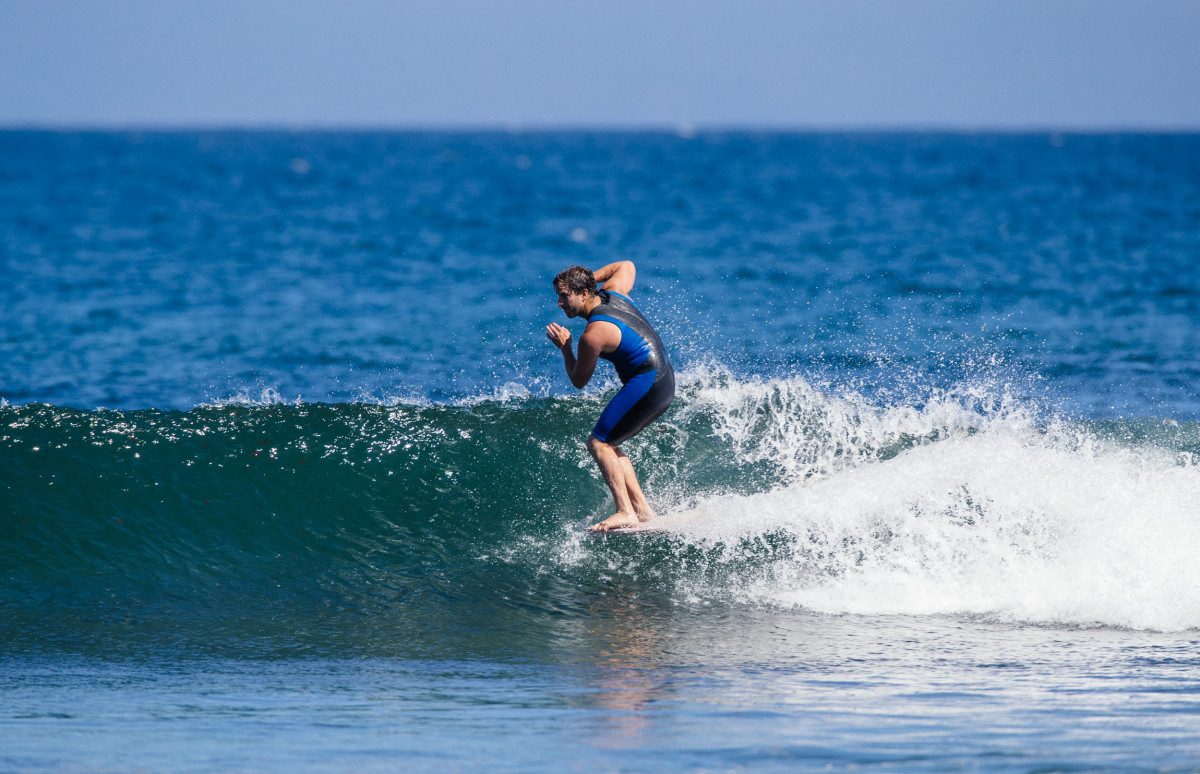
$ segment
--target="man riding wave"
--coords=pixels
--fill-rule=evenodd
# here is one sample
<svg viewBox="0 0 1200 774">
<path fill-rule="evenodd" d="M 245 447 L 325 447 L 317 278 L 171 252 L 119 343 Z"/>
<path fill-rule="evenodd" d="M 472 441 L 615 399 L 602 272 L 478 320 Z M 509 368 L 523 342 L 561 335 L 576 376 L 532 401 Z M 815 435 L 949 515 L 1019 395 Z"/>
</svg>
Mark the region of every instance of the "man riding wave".
<svg viewBox="0 0 1200 774">
<path fill-rule="evenodd" d="M 553 282 L 559 305 L 568 318 L 583 317 L 589 321 L 579 341 L 578 356 L 573 352 L 571 332 L 554 322 L 546 327 L 546 337 L 561 350 L 568 377 L 574 386 L 582 389 L 592 377 L 599 357 L 613 362 L 623 386 L 605 408 L 588 438 L 587 447 L 600 469 L 616 503 L 616 514 L 588 528 L 595 533 L 617 528 L 634 527 L 656 515 L 645 498 L 629 459 L 618 446 L 641 431 L 670 407 L 675 392 L 674 375 L 660 338 L 629 298 L 637 273 L 632 261 L 609 264 L 595 272 L 575 265 L 557 275 Z"/>
</svg>

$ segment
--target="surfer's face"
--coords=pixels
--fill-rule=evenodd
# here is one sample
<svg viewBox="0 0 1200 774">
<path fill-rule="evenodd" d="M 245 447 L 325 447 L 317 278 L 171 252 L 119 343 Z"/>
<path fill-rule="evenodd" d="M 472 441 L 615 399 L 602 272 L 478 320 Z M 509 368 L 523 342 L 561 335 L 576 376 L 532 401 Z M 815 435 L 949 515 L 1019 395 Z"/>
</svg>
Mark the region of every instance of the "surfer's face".
<svg viewBox="0 0 1200 774">
<path fill-rule="evenodd" d="M 569 319 L 577 316 L 582 312 L 588 296 L 586 292 L 580 293 L 574 293 L 558 292 L 558 305 Z"/>
</svg>

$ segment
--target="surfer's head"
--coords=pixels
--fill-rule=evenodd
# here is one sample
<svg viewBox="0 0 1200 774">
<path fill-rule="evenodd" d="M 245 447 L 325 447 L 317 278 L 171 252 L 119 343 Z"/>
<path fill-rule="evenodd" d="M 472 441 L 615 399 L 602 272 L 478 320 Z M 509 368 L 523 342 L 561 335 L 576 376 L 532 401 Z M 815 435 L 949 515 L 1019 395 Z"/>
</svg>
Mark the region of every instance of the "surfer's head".
<svg viewBox="0 0 1200 774">
<path fill-rule="evenodd" d="M 592 271 L 582 266 L 575 265 L 559 273 L 553 280 L 553 284 L 557 293 L 582 294 L 590 296 L 597 295 L 597 284 Z"/>
<path fill-rule="evenodd" d="M 587 268 L 580 266 L 572 266 L 555 276 L 553 285 L 558 296 L 558 305 L 564 312 L 568 318 L 573 318 L 581 314 L 585 309 L 589 300 L 597 296 L 597 285 L 593 273 Z"/>
</svg>

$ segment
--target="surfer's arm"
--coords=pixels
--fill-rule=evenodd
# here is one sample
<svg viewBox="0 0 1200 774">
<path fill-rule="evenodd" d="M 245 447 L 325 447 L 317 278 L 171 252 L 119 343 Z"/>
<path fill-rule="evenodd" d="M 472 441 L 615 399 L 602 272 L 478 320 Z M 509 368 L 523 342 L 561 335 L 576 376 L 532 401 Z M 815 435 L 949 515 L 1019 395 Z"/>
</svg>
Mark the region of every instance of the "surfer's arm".
<svg viewBox="0 0 1200 774">
<path fill-rule="evenodd" d="M 578 358 L 573 351 L 570 332 L 564 327 L 554 323 L 547 326 L 546 335 L 561 350 L 564 360 L 564 365 L 569 379 L 575 388 L 582 388 L 587 384 L 593 374 L 600 354 L 607 347 L 609 351 L 619 344 L 620 332 L 615 325 L 605 322 L 596 322 L 589 325 L 580 340 Z M 615 333 L 616 343 L 610 341 Z"/>
<path fill-rule="evenodd" d="M 595 366 L 599 354 L 593 354 L 589 359 L 588 355 L 592 348 L 584 343 L 587 339 L 586 331 L 580 343 L 580 358 L 575 357 L 573 349 L 570 332 L 564 327 L 556 323 L 552 323 L 546 327 L 546 337 L 559 348 L 562 354 L 566 371 L 569 379 L 575 387 L 581 388 L 589 381 Z M 590 358 L 590 365 L 586 364 Z"/>
<path fill-rule="evenodd" d="M 633 261 L 621 261 L 604 266 L 593 273 L 598 286 L 603 285 L 605 290 L 612 291 L 627 296 L 633 288 L 636 276 L 636 269 Z"/>
<path fill-rule="evenodd" d="M 569 380 L 577 388 L 583 388 L 589 381 L 594 372 L 600 352 L 600 343 L 593 327 L 589 326 L 581 337 L 578 348 L 578 357 L 573 355 L 569 344 L 562 350 Z"/>
</svg>

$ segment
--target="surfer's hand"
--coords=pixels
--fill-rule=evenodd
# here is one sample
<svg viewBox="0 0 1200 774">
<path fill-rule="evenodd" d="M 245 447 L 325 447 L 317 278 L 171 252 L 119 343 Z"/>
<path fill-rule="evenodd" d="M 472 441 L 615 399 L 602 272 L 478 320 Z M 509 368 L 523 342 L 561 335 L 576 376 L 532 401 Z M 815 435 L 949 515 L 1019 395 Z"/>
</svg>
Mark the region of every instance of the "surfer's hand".
<svg viewBox="0 0 1200 774">
<path fill-rule="evenodd" d="M 546 328 L 546 337 L 560 349 L 570 346 L 571 342 L 571 333 L 564 327 L 556 323 L 551 323 Z"/>
</svg>

